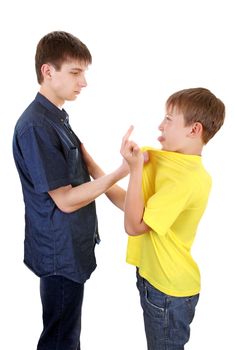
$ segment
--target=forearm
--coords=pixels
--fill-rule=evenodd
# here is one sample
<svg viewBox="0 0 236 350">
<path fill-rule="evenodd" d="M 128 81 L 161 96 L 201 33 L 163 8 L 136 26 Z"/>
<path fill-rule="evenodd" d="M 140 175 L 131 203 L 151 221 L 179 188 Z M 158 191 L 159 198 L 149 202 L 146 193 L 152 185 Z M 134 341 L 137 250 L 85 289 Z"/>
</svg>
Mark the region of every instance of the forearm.
<svg viewBox="0 0 236 350">
<path fill-rule="evenodd" d="M 126 191 L 118 185 L 114 184 L 113 186 L 108 189 L 105 193 L 105 194 L 112 203 L 119 208 L 119 209 L 124 210 L 124 206 Z M 98 166 L 99 170 L 97 169 L 96 175 L 97 177 L 95 178 L 98 178 L 105 175 L 103 171 Z"/>
<path fill-rule="evenodd" d="M 93 201 L 99 196 L 103 193 L 107 192 L 110 187 L 114 185 L 117 181 L 121 179 L 124 175 L 119 167 L 118 169 L 111 173 L 107 175 L 102 176 L 94 180 L 75 187 L 69 186 L 63 187 L 49 192 L 49 194 L 52 198 L 56 204 L 63 212 L 70 213 L 83 207 L 87 205 Z"/>
<path fill-rule="evenodd" d="M 124 189 L 117 185 L 114 185 L 105 193 L 106 195 L 113 204 L 117 206 L 117 207 L 123 211 L 124 211 L 124 207 L 126 192 Z"/>
<path fill-rule="evenodd" d="M 124 211 L 125 211 L 124 223 L 126 232 L 130 235 L 139 235 L 149 231 L 149 227 L 145 223 L 143 220 L 144 205 L 144 201 L 142 191 L 142 169 L 135 171 L 131 170 L 129 183 L 126 195 Z"/>
<path fill-rule="evenodd" d="M 127 162 L 129 166 L 130 170 L 130 177 L 127 191 L 126 196 L 124 210 L 125 214 L 124 219 L 125 229 L 128 234 L 134 236 L 142 234 L 149 231 L 149 227 L 145 223 L 143 220 L 144 206 L 144 201 L 142 191 L 142 175 L 144 160 L 144 156 L 141 151 L 137 144 L 132 141 L 129 141 L 129 137 L 133 129 L 132 125 L 122 139 L 121 149 L 120 151 L 122 155 Z M 146 156 L 145 159 L 149 159 Z"/>
<path fill-rule="evenodd" d="M 108 198 L 113 204 L 119 208 L 119 209 L 124 210 L 124 203 L 125 199 L 126 191 L 119 186 L 118 185 L 114 185 L 108 189 L 105 193 Z M 89 169 L 90 171 L 90 175 L 94 178 L 92 179 L 97 179 L 105 175 L 104 171 L 98 166 L 98 164 L 93 161 L 91 157 L 90 158 L 90 165 Z"/>
</svg>

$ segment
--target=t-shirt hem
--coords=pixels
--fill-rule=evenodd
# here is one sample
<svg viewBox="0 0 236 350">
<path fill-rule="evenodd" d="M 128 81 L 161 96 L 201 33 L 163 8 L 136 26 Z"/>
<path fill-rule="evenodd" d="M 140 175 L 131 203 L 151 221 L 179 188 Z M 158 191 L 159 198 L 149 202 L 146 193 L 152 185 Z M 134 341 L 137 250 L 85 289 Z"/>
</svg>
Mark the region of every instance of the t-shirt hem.
<svg viewBox="0 0 236 350">
<path fill-rule="evenodd" d="M 179 297 L 185 297 L 192 296 L 196 295 L 200 293 L 200 287 L 198 288 L 186 291 L 178 291 L 171 289 L 166 288 L 160 285 L 155 281 L 151 278 L 150 278 L 148 274 L 140 268 L 139 264 L 135 260 L 131 259 L 127 259 L 126 262 L 139 268 L 139 272 L 140 276 L 147 280 L 153 287 L 166 294 L 170 296 Z"/>
</svg>

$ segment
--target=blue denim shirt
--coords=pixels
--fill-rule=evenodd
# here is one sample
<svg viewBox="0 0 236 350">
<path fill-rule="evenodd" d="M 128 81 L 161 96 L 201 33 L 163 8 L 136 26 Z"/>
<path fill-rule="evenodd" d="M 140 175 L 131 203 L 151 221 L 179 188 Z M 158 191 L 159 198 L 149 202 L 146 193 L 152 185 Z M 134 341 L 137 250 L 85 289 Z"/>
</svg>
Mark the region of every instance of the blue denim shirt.
<svg viewBox="0 0 236 350">
<path fill-rule="evenodd" d="M 74 186 L 90 181 L 89 173 L 82 157 L 80 146 L 80 141 L 71 129 L 68 123 L 68 115 L 64 110 L 60 110 L 42 95 L 38 93 L 35 99 L 23 113 L 16 124 L 13 140 L 13 154 L 21 182 L 25 206 L 25 226 L 24 259 L 25 264 L 38 276 L 61 275 L 80 283 L 84 283 L 90 276 L 92 272 L 96 267 L 96 261 L 94 251 L 95 243 L 99 240 L 96 211 L 94 202 L 72 213 L 65 213 L 59 210 L 49 195 L 48 191 L 70 184 Z"/>
</svg>

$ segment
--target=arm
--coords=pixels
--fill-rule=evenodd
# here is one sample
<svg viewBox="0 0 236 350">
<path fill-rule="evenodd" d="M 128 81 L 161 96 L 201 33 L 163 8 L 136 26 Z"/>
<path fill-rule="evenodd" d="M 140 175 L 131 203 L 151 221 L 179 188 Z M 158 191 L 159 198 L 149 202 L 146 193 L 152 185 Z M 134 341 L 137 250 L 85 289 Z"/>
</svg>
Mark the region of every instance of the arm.
<svg viewBox="0 0 236 350">
<path fill-rule="evenodd" d="M 93 181 L 85 183 L 75 187 L 73 187 L 70 185 L 61 187 L 54 190 L 48 192 L 51 197 L 59 209 L 64 212 L 70 213 L 79 209 L 87 205 L 96 199 L 100 195 L 105 192 L 119 180 L 125 176 L 124 167 L 120 166 L 120 167 L 111 173 L 107 175 L 102 176 L 98 178 Z"/>
<path fill-rule="evenodd" d="M 106 195 L 112 203 L 118 207 L 119 209 L 124 210 L 124 204 L 126 191 L 118 185 L 114 184 L 113 186 L 108 189 L 105 193 Z M 83 144 L 81 144 L 81 149 L 83 153 L 83 157 L 85 161 L 88 168 L 90 175 L 94 178 L 92 179 L 97 179 L 105 175 L 104 171 L 103 171 L 93 159 L 90 155 L 85 148 Z M 128 173 L 128 167 L 127 163 L 123 160 L 122 166 L 126 176 Z"/>
<path fill-rule="evenodd" d="M 127 162 L 129 166 L 130 170 L 130 177 L 126 196 L 124 209 L 125 215 L 124 219 L 125 223 L 125 229 L 128 234 L 133 236 L 142 234 L 148 232 L 150 229 L 143 220 L 144 205 L 144 201 L 142 191 L 142 173 L 144 160 L 144 156 L 138 146 L 133 142 L 128 140 L 133 128 L 131 127 L 123 138 L 121 148 L 121 153 Z"/>
</svg>

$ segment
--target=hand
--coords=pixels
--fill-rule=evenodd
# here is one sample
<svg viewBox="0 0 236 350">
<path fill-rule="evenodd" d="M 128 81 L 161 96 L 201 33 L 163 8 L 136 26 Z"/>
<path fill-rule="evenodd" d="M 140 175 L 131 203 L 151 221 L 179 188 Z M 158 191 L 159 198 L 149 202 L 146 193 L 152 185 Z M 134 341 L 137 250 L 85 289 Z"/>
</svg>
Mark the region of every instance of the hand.
<svg viewBox="0 0 236 350">
<path fill-rule="evenodd" d="M 122 139 L 122 142 L 120 152 L 123 157 L 127 162 L 130 167 L 130 168 L 135 167 L 139 165 L 143 166 L 144 159 L 143 154 L 140 149 L 138 145 L 134 142 L 129 140 L 129 138 L 134 128 L 133 126 L 130 126 L 128 130 Z"/>
<path fill-rule="evenodd" d="M 121 172 L 123 173 L 123 177 L 127 176 L 129 173 L 129 166 L 126 160 L 123 158 L 122 163 L 120 167 Z"/>
</svg>

